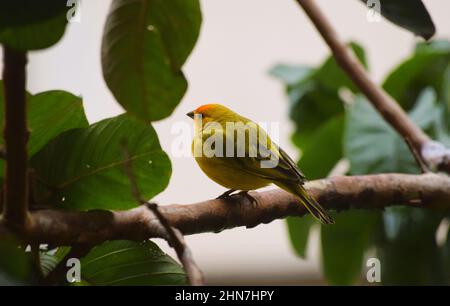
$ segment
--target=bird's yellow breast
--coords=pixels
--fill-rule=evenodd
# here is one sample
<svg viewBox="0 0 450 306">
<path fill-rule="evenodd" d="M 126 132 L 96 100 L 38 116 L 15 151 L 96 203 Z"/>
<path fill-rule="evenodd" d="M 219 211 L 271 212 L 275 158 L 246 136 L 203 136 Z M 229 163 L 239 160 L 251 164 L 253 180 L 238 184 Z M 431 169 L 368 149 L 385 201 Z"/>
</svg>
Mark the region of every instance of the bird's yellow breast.
<svg viewBox="0 0 450 306">
<path fill-rule="evenodd" d="M 233 132 L 229 136 L 222 121 L 220 124 L 221 128 L 215 129 L 208 118 L 202 122 L 202 126 L 196 126 L 194 138 L 192 145 L 192 151 L 196 161 L 204 173 L 211 179 L 217 183 L 229 189 L 246 191 L 258 189 L 271 184 L 271 181 L 256 175 L 247 169 L 243 169 L 250 164 L 249 157 L 237 157 L 236 145 L 236 137 L 233 136 Z M 222 140 L 222 145 L 218 145 L 214 144 L 213 154 L 206 152 L 211 147 L 209 141 L 217 137 Z M 248 156 L 249 144 L 249 137 L 247 135 L 243 144 L 246 148 L 246 156 Z M 227 157 L 227 146 L 231 143 L 233 147 L 231 151 L 234 152 L 231 157 Z M 237 121 L 245 123 L 250 122 L 248 119 L 243 118 Z"/>
<path fill-rule="evenodd" d="M 246 191 L 258 189 L 266 186 L 271 183 L 259 177 L 248 173 L 242 169 L 234 167 L 230 167 L 230 164 L 226 157 L 209 157 L 203 156 L 194 158 L 204 173 L 211 179 L 217 183 L 229 189 L 242 190 Z"/>
</svg>

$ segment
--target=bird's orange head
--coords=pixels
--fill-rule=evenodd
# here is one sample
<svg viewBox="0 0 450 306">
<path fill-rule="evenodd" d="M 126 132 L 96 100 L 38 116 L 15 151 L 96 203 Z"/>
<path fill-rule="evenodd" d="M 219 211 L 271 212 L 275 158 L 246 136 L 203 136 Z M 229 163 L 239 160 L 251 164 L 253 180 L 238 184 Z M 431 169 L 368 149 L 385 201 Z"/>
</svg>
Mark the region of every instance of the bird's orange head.
<svg viewBox="0 0 450 306">
<path fill-rule="evenodd" d="M 235 113 L 223 105 L 217 104 L 205 104 L 186 114 L 193 119 L 195 115 L 201 115 L 203 120 L 204 119 L 213 121 L 215 120 L 219 120 L 232 114 L 234 114 Z"/>
</svg>

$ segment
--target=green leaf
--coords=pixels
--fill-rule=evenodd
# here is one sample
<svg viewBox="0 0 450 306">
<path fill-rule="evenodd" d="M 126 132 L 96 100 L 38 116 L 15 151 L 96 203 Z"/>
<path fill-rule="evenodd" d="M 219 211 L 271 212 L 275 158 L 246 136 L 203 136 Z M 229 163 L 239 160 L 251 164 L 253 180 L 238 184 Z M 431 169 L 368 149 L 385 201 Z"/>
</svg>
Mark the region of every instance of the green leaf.
<svg viewBox="0 0 450 306">
<path fill-rule="evenodd" d="M 316 132 L 312 134 L 311 140 L 304 149 L 302 156 L 299 162 L 299 166 L 309 179 L 315 179 L 325 177 L 334 166 L 342 158 L 342 137 L 344 126 L 344 115 L 339 115 L 334 118 L 327 120 Z M 300 218 L 288 218 L 287 223 L 290 240 L 297 255 L 304 258 L 307 246 L 308 239 L 311 226 L 315 223 L 315 220 L 309 216 Z"/>
<path fill-rule="evenodd" d="M 383 218 L 384 224 L 384 234 L 382 239 L 377 242 L 377 254 L 382 264 L 382 282 L 386 285 L 421 285 L 446 284 L 448 280 L 446 281 L 442 255 L 436 243 L 435 235 L 436 230 L 442 219 L 442 214 L 431 211 L 418 208 L 404 207 L 392 207 L 385 211 Z"/>
<path fill-rule="evenodd" d="M 27 93 L 28 105 L 28 109 L 27 113 L 30 136 L 28 144 L 28 154 L 31 158 L 35 154 L 51 140 L 61 133 L 67 130 L 89 126 L 88 122 L 85 115 L 81 98 L 64 91 L 54 90 L 32 95 Z M 0 80 L 0 126 L 4 126 L 4 109 L 3 84 Z M 3 177 L 4 160 L 0 160 L 0 178 Z M 4 145 L 4 139 L 0 136 L 0 145 Z"/>
<path fill-rule="evenodd" d="M 291 244 L 296 255 L 302 258 L 306 258 L 306 253 L 308 244 L 308 240 L 311 227 L 315 224 L 315 219 L 311 215 L 307 215 L 301 218 L 295 217 L 289 217 L 286 219 L 289 238 L 290 238 Z"/>
<path fill-rule="evenodd" d="M 169 116 L 180 101 L 187 88 L 187 82 L 180 69 L 195 45 L 199 33 L 201 22 L 201 13 L 198 0 L 114 0 L 111 5 L 110 10 L 105 26 L 102 44 L 102 63 L 104 79 L 117 101 L 130 113 L 146 121 L 155 121 Z"/>
<path fill-rule="evenodd" d="M 29 155 L 32 156 L 48 143 L 52 139 L 63 132 L 75 128 L 88 127 L 89 125 L 83 109 L 83 103 L 81 98 L 64 91 L 49 91 L 37 94 L 30 97 L 29 102 L 28 118 L 30 129 L 30 137 L 28 145 Z"/>
<path fill-rule="evenodd" d="M 292 138 L 297 147 L 303 151 L 299 166 L 309 179 L 314 179 L 326 176 L 342 156 L 342 140 L 345 120 L 344 107 L 344 102 L 341 98 L 339 92 L 343 88 L 347 88 L 353 91 L 357 91 L 352 82 L 336 63 L 335 58 L 330 55 L 317 70 L 310 67 L 280 64 L 271 69 L 270 73 L 285 83 L 290 102 L 290 116 L 296 125 L 296 130 Z M 287 222 L 290 239 L 295 252 L 300 258 L 305 256 L 310 229 L 315 221 L 311 217 L 303 218 L 288 218 Z M 350 43 L 351 47 L 364 66 L 366 62 L 364 51 L 358 44 Z"/>
<path fill-rule="evenodd" d="M 319 179 L 327 176 L 332 168 L 333 168 L 342 157 L 343 153 L 343 145 L 342 141 L 345 122 L 345 115 L 341 114 L 327 121 L 312 134 L 308 143 L 303 146 L 303 152 L 300 160 L 298 164 L 308 179 Z"/>
<path fill-rule="evenodd" d="M 283 64 L 278 64 L 270 69 L 269 74 L 277 78 L 281 81 L 286 85 L 295 85 L 303 80 L 304 80 L 311 76 L 311 73 L 315 70 L 311 68 L 304 66 L 298 66 Z"/>
<path fill-rule="evenodd" d="M 358 281 L 361 276 L 361 270 L 363 265 L 364 253 L 370 247 L 374 230 L 379 220 L 380 213 L 376 212 L 357 210 L 341 212 L 333 216 L 336 222 L 333 226 L 322 225 L 321 230 L 322 254 L 322 264 L 325 276 L 330 284 L 335 285 L 351 285 Z"/>
<path fill-rule="evenodd" d="M 34 1 L 36 0 L 23 0 L 21 1 L 3 1 L 0 5 L 0 43 L 7 45 L 17 50 L 34 50 L 46 48 L 58 42 L 64 34 L 67 22 L 66 11 L 67 10 L 66 1 L 56 0 Z"/>
<path fill-rule="evenodd" d="M 323 84 L 324 86 L 338 90 L 341 88 L 347 88 L 354 92 L 358 92 L 359 90 L 352 80 L 348 76 L 348 75 L 340 66 L 336 61 L 335 57 L 332 55 L 327 58 L 327 59 L 317 70 L 314 79 L 319 83 Z M 354 42 L 349 42 L 349 47 L 353 52 L 361 64 L 368 70 L 367 60 L 364 49 L 358 44 Z"/>
<path fill-rule="evenodd" d="M 134 285 L 186 285 L 186 276 L 181 266 L 170 257 L 162 252 L 157 245 L 150 241 L 140 242 L 124 241 L 108 241 L 99 246 L 95 247 L 88 255 L 81 259 L 82 277 L 85 284 L 106 286 L 109 285 L 119 286 Z"/>
<path fill-rule="evenodd" d="M 423 89 L 427 87 L 432 87 L 439 95 L 443 87 L 445 72 L 450 62 L 450 43 L 446 41 L 435 41 L 437 42 L 417 44 L 415 53 L 408 59 L 402 63 L 389 74 L 384 83 L 383 87 L 404 109 L 408 110 L 413 106 L 416 101 L 418 96 Z"/>
<path fill-rule="evenodd" d="M 23 249 L 19 248 L 19 244 L 13 238 L 9 237 L 0 239 L 0 285 L 20 285 L 25 284 L 30 281 L 31 273 L 32 269 L 31 264 L 30 257 L 26 255 Z"/>
<path fill-rule="evenodd" d="M 349 159 L 351 166 L 351 173 L 356 174 L 381 173 L 387 172 L 418 173 L 419 169 L 414 159 L 405 142 L 391 126 L 387 124 L 381 116 L 364 97 L 358 96 L 356 100 L 349 110 L 344 140 L 344 144 L 345 156 Z M 430 100 L 429 94 L 425 93 L 426 96 L 422 97 L 410 114 L 411 118 L 423 128 L 427 128 L 430 123 L 430 114 L 435 113 L 435 105 Z"/>
<path fill-rule="evenodd" d="M 31 163 L 40 179 L 38 203 L 74 210 L 101 209 L 128 209 L 138 205 L 131 193 L 129 179 L 124 171 L 124 165 L 127 161 L 124 156 L 123 141 L 126 140 L 132 163 L 133 172 L 142 196 L 148 200 L 166 188 L 171 172 L 170 160 L 162 150 L 153 127 L 127 115 L 122 115 L 104 120 L 92 125 L 88 128 L 71 130 L 62 134 L 47 145 L 32 159 Z"/>
<path fill-rule="evenodd" d="M 421 0 L 380 0 L 380 6 L 381 14 L 387 19 L 395 24 L 408 30 L 428 40 L 434 35 L 436 30 L 433 22 L 426 8 Z M 374 5 L 374 1 L 364 0 L 360 0 L 372 9 L 378 9 Z"/>
<path fill-rule="evenodd" d="M 342 70 L 336 62 L 333 56 L 329 56 L 317 69 L 303 66 L 278 65 L 271 69 L 271 74 L 281 79 L 286 85 L 287 92 L 289 96 L 290 108 L 290 117 L 296 126 L 295 134 L 293 139 L 297 146 L 302 149 L 304 144 L 309 142 L 312 134 L 323 125 L 327 120 L 344 113 L 344 102 L 341 98 L 339 92 L 341 88 L 347 88 L 355 92 L 357 91 L 353 83 Z M 361 62 L 366 66 L 366 60 L 364 51 L 357 43 L 350 43 L 351 48 Z"/>
</svg>

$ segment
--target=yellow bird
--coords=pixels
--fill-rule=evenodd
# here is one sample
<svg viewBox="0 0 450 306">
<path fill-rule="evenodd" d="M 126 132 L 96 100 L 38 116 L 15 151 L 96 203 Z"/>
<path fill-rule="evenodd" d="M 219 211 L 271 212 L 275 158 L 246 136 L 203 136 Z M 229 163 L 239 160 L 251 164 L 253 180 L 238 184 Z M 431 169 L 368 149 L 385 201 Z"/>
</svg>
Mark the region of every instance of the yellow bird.
<svg viewBox="0 0 450 306">
<path fill-rule="evenodd" d="M 277 145 L 269 138 L 264 130 L 251 120 L 240 115 L 220 104 L 208 104 L 199 107 L 187 115 L 195 120 L 195 133 L 192 145 L 192 150 L 195 158 L 202 171 L 211 179 L 229 190 L 219 197 L 226 197 L 239 190 L 253 201 L 256 201 L 247 192 L 273 184 L 296 196 L 312 215 L 324 224 L 331 224 L 335 222 L 314 199 L 308 195 L 303 186 L 306 179 L 293 160 Z"/>
</svg>

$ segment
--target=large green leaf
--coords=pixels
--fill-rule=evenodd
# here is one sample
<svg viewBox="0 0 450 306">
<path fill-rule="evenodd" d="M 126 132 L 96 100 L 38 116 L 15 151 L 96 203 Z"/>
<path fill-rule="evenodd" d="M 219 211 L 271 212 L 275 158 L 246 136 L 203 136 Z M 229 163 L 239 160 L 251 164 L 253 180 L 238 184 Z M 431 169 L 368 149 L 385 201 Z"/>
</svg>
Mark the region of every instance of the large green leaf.
<svg viewBox="0 0 450 306">
<path fill-rule="evenodd" d="M 303 151 L 300 161 L 298 162 L 299 166 L 308 179 L 319 179 L 327 176 L 332 168 L 333 168 L 342 157 L 343 153 L 343 145 L 342 141 L 345 121 L 345 114 L 341 114 L 328 120 L 313 133 L 309 142 L 303 146 Z"/>
<path fill-rule="evenodd" d="M 352 82 L 337 64 L 334 58 L 330 56 L 316 69 L 304 66 L 296 66 L 281 64 L 272 68 L 270 73 L 285 83 L 290 102 L 290 116 L 296 126 L 296 130 L 292 138 L 294 142 L 302 152 L 302 156 L 299 162 L 299 166 L 305 174 L 308 179 L 316 179 L 326 176 L 342 156 L 342 140 L 344 125 L 344 102 L 341 98 L 339 91 L 343 88 L 347 88 L 351 91 L 357 91 Z M 310 229 L 314 222 L 311 218 L 287 218 L 288 231 L 294 250 L 301 257 L 305 256 Z M 362 63 L 366 65 L 364 50 L 358 44 L 350 43 L 351 47 Z"/>
<path fill-rule="evenodd" d="M 27 112 L 30 135 L 28 145 L 28 154 L 31 158 L 35 154 L 52 139 L 63 132 L 71 129 L 85 127 L 89 125 L 85 115 L 81 98 L 64 91 L 55 90 L 41 93 L 34 95 L 27 94 L 28 104 L 28 110 Z M 0 80 L 0 126 L 4 126 L 4 109 L 3 84 Z M 0 178 L 3 177 L 4 160 L 0 160 Z M 4 145 L 4 139 L 0 136 L 0 145 Z"/>
<path fill-rule="evenodd" d="M 380 7 L 376 7 L 376 1 L 370 0 L 360 0 L 373 10 L 379 8 L 383 16 L 390 21 L 426 39 L 430 38 L 434 35 L 436 30 L 433 22 L 426 8 L 421 0 L 380 0 Z"/>
<path fill-rule="evenodd" d="M 311 140 L 303 150 L 302 156 L 299 162 L 299 166 L 309 179 L 317 179 L 326 176 L 337 162 L 342 158 L 342 137 L 344 125 L 344 115 L 342 114 L 330 119 L 324 123 L 324 126 L 319 127 L 316 132 L 312 135 Z M 309 216 L 301 218 L 297 218 L 291 217 L 287 219 L 289 236 L 294 249 L 300 257 L 305 257 L 305 255 L 310 228 L 315 221 Z"/>
<path fill-rule="evenodd" d="M 414 159 L 405 142 L 391 126 L 390 126 L 364 97 L 359 96 L 350 108 L 346 125 L 344 148 L 346 157 L 350 160 L 352 174 L 362 174 L 391 172 L 418 173 L 419 169 Z M 436 118 L 436 109 L 433 97 L 426 91 L 419 99 L 415 107 L 410 114 L 411 119 L 424 128 L 428 128 Z"/>
<path fill-rule="evenodd" d="M 85 284 L 92 285 L 100 285 L 104 286 L 109 285 L 119 286 L 134 285 L 186 285 L 186 276 L 181 266 L 170 257 L 162 252 L 157 245 L 150 241 L 140 242 L 127 241 L 108 241 L 99 246 L 95 247 L 88 255 L 81 259 L 81 276 Z"/>
<path fill-rule="evenodd" d="M 144 198 L 148 200 L 163 190 L 167 186 L 171 172 L 170 162 L 167 156 L 161 149 L 156 133 L 152 127 L 128 115 L 123 115 L 104 120 L 84 129 L 76 129 L 63 133 L 47 145 L 31 160 L 31 165 L 35 168 L 41 184 L 38 203 L 76 210 L 97 209 L 128 209 L 138 205 L 131 193 L 129 179 L 124 171 L 124 166 L 127 161 L 124 154 L 123 143 L 126 140 L 138 186 Z"/>
<path fill-rule="evenodd" d="M 7 45 L 18 50 L 33 50 L 46 48 L 56 43 L 64 34 L 67 22 L 66 11 L 67 10 L 66 1 L 56 0 L 46 0 L 42 1 L 28 0 L 20 1 L 1 1 L 0 6 L 0 43 Z"/>
<path fill-rule="evenodd" d="M 431 43 L 424 43 L 418 44 L 414 53 L 411 57 L 402 63 L 389 74 L 383 85 L 384 89 L 400 103 L 402 107 L 408 110 L 414 105 L 420 92 L 426 87 L 432 87 L 439 95 L 443 87 L 445 75 L 445 71 L 449 65 L 450 61 L 450 43 L 447 41 L 436 41 Z"/>
<path fill-rule="evenodd" d="M 348 285 L 353 284 L 360 279 L 365 252 L 372 243 L 373 233 L 376 227 L 380 214 L 376 212 L 357 210 L 352 211 L 347 211 L 334 215 L 336 223 L 332 226 L 321 226 L 322 257 L 322 262 L 324 273 L 329 283 L 333 285 Z"/>
<path fill-rule="evenodd" d="M 352 82 L 335 61 L 334 57 L 330 56 L 316 69 L 304 66 L 296 66 L 281 64 L 274 67 L 270 71 L 272 75 L 280 79 L 285 82 L 290 104 L 290 117 L 297 127 L 293 137 L 295 144 L 301 148 L 312 138 L 311 135 L 327 121 L 344 112 L 344 102 L 341 98 L 339 92 L 341 88 L 347 88 L 355 92 L 358 91 Z M 366 66 L 366 60 L 363 48 L 355 43 L 350 43 L 351 48 L 361 62 Z"/>
<path fill-rule="evenodd" d="M 158 120 L 169 116 L 180 101 L 187 89 L 187 82 L 180 69 L 194 46 L 199 33 L 201 22 L 201 14 L 198 0 L 114 0 L 111 5 L 110 10 L 105 26 L 102 44 L 102 64 L 104 78 L 109 88 L 119 103 L 130 113 L 141 119 L 148 121 Z"/>
<path fill-rule="evenodd" d="M 432 215 L 427 211 L 409 209 L 405 207 L 387 208 L 383 214 L 384 224 L 376 231 L 384 234 L 385 238 L 377 242 L 377 251 L 382 264 L 382 280 L 384 284 L 401 284 L 442 283 L 443 279 L 440 272 L 440 253 L 431 234 L 435 232 L 438 223 L 442 217 L 438 214 Z M 352 173 L 357 174 L 392 172 L 417 173 L 419 169 L 404 141 L 381 117 L 363 97 L 359 97 L 350 108 L 346 129 L 345 146 L 346 156 L 350 160 Z M 416 103 L 409 113 L 410 118 L 418 125 L 427 131 L 431 129 L 436 121 L 438 107 L 436 102 L 436 93 L 432 87 L 423 89 L 419 95 Z"/>
<path fill-rule="evenodd" d="M 31 96 L 29 100 L 28 118 L 30 130 L 30 137 L 28 145 L 29 155 L 32 156 L 48 143 L 52 139 L 63 132 L 75 128 L 88 127 L 89 124 L 85 115 L 81 97 L 73 95 L 67 92 L 54 90 L 41 93 Z"/>
</svg>

